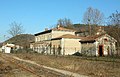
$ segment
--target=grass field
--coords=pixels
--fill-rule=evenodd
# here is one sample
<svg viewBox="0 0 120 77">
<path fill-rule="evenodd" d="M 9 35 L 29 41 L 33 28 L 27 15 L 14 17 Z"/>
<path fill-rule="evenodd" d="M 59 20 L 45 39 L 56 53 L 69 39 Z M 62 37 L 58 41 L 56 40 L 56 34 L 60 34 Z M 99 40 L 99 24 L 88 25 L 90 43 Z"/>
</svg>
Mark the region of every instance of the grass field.
<svg viewBox="0 0 120 77">
<path fill-rule="evenodd" d="M 33 54 L 14 54 L 14 55 L 24 59 L 31 60 L 36 62 L 42 65 L 44 65 L 52 67 L 66 70 L 78 73 L 89 76 L 94 77 L 120 77 L 120 60 L 119 58 L 103 57 L 83 57 L 67 56 L 53 56 L 49 55 Z"/>
<path fill-rule="evenodd" d="M 0 53 L 0 77 L 73 77 L 73 76 L 60 73 L 60 72 L 53 71 L 37 65 L 27 62 L 15 59 L 14 57 L 13 59 L 13 56 L 9 54 L 6 54 Z"/>
</svg>

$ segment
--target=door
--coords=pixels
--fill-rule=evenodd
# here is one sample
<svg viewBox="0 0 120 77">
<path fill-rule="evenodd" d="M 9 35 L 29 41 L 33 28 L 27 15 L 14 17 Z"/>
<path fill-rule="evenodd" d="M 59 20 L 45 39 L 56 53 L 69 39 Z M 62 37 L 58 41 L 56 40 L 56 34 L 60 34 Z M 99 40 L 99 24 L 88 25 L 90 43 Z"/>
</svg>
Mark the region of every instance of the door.
<svg viewBox="0 0 120 77">
<path fill-rule="evenodd" d="M 99 45 L 99 56 L 103 56 L 103 45 Z"/>
</svg>

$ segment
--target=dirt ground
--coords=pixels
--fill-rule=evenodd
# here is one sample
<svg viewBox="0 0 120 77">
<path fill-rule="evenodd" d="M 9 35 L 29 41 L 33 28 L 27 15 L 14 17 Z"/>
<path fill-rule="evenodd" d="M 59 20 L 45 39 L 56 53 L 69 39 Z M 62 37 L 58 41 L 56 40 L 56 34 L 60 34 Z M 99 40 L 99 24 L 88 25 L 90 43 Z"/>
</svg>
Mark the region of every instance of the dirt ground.
<svg viewBox="0 0 120 77">
<path fill-rule="evenodd" d="M 57 69 L 62 69 L 70 71 L 81 74 L 86 75 L 92 77 L 120 77 L 120 60 L 119 58 L 115 59 L 117 61 L 110 61 L 114 59 L 111 59 L 109 61 L 109 58 L 102 58 L 101 60 L 101 57 L 99 61 L 99 59 L 97 60 L 95 59 L 91 60 L 93 59 L 88 60 L 90 59 L 84 59 L 79 57 L 65 56 L 52 56 L 48 55 L 32 54 L 14 54 L 14 55 L 24 59 L 31 60 L 37 62 L 38 64 L 45 65 L 50 67 L 59 68 Z"/>
<path fill-rule="evenodd" d="M 21 69 L 18 67 L 5 60 L 1 58 L 0 59 L 0 77 L 36 77 L 36 76 L 28 72 L 23 70 L 24 69 Z"/>
<path fill-rule="evenodd" d="M 13 57 L 8 57 L 3 54 L 0 53 L 0 77 L 73 77 L 71 76 L 63 75 L 63 74 L 53 71 L 40 67 L 36 66 L 32 64 L 16 60 L 14 60 L 12 61 L 14 62 L 8 61 L 13 59 L 11 58 Z M 11 54 L 6 54 L 9 55 Z M 6 58 L 8 59 L 5 59 Z"/>
</svg>

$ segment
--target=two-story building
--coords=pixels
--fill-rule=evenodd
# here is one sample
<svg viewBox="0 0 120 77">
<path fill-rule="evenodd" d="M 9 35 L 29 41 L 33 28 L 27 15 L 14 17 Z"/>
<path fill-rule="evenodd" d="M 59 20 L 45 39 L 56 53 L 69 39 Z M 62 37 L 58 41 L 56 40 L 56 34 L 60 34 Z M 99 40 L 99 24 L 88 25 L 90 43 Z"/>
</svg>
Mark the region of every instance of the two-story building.
<svg viewBox="0 0 120 77">
<path fill-rule="evenodd" d="M 38 52 L 39 53 L 51 54 L 58 55 L 70 55 L 75 53 L 75 52 L 80 50 L 80 44 L 79 42 L 80 38 L 76 36 L 75 35 L 75 30 L 73 30 L 65 28 L 58 26 L 58 27 L 48 30 L 49 29 L 45 29 L 45 31 L 38 33 L 35 34 L 35 42 L 30 44 L 32 45 L 30 46 L 33 50 Z"/>
<path fill-rule="evenodd" d="M 102 56 L 111 55 L 115 53 L 116 53 L 115 43 L 117 42 L 114 38 L 109 35 L 105 33 L 103 29 L 99 28 L 98 33 L 97 31 L 96 35 L 90 36 L 85 36 L 89 34 L 84 35 L 80 33 L 82 32 L 77 32 L 77 31 L 65 28 L 58 26 L 58 27 L 48 30 L 49 29 L 45 29 L 45 31 L 38 33 L 35 34 L 35 42 L 31 43 L 30 48 L 39 53 L 55 55 L 71 55 L 77 52 L 78 52 L 85 55 L 96 56 Z"/>
</svg>

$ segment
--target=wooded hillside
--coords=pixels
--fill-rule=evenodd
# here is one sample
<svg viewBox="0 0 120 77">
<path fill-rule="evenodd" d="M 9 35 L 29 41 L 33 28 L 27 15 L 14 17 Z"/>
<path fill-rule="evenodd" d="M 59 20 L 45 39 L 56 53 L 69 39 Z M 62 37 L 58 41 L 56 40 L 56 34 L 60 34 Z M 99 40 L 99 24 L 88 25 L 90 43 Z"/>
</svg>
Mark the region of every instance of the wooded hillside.
<svg viewBox="0 0 120 77">
<path fill-rule="evenodd" d="M 33 42 L 35 38 L 34 35 L 28 34 L 19 34 L 21 35 L 17 35 L 5 41 L 5 43 L 10 43 L 22 46 L 25 48 L 28 48 L 30 46 L 30 42 Z"/>
</svg>

